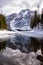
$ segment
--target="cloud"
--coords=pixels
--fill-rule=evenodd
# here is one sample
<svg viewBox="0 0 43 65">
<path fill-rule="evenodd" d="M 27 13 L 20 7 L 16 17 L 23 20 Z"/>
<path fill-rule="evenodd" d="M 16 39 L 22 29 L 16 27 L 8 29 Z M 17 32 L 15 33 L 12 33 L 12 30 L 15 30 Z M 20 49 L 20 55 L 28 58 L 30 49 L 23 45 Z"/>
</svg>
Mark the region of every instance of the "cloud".
<svg viewBox="0 0 43 65">
<path fill-rule="evenodd" d="M 2 7 L 6 5 L 10 4 L 15 0 L 0 0 L 0 7 Z"/>
<path fill-rule="evenodd" d="M 0 0 L 0 10 L 2 10 L 6 15 L 10 14 L 14 12 L 18 12 L 17 13 L 22 9 L 26 9 L 27 8 L 33 10 L 35 10 L 36 9 L 37 11 L 37 6 L 40 5 L 40 9 L 39 7 L 40 11 L 39 9 L 40 12 L 43 7 L 43 0 Z"/>
</svg>

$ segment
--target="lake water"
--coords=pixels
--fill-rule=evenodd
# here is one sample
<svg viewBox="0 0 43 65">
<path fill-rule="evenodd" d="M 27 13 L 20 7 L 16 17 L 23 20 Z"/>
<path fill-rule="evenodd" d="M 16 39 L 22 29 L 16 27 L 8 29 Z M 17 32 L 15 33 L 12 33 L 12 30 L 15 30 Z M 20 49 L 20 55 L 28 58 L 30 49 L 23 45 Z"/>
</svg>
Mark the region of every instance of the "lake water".
<svg viewBox="0 0 43 65">
<path fill-rule="evenodd" d="M 16 35 L 11 35 L 11 37 L 5 41 L 1 41 L 0 44 L 0 65 L 43 65 L 43 38 L 38 38 L 30 37 L 25 35 L 15 34 Z M 41 50 L 39 51 L 41 51 L 42 59 L 42 61 L 39 60 L 41 59 L 37 59 L 37 51 Z M 41 54 L 39 53 L 38 53 L 39 55 Z"/>
</svg>

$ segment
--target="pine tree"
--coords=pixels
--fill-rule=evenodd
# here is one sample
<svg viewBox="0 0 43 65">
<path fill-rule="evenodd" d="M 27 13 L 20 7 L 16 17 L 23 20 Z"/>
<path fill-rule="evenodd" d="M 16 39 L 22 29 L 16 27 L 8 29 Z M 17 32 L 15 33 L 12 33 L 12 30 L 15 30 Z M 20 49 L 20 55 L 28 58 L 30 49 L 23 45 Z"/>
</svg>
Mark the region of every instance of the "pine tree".
<svg viewBox="0 0 43 65">
<path fill-rule="evenodd" d="M 43 29 L 43 8 L 42 10 L 41 19 L 40 24 L 41 22 L 41 29 Z"/>
<path fill-rule="evenodd" d="M 36 26 L 37 22 L 37 11 L 35 11 L 34 15 L 35 16 L 31 18 L 30 27 L 32 28 Z"/>
<path fill-rule="evenodd" d="M 30 27 L 33 28 L 35 27 L 39 24 L 40 20 L 40 15 L 36 13 L 38 12 L 36 11 L 35 10 L 34 16 L 32 16 L 30 24 Z M 39 27 L 39 26 L 38 25 L 38 27 Z"/>
<path fill-rule="evenodd" d="M 6 21 L 6 17 L 4 15 L 0 14 L 0 29 L 7 29 Z"/>
<path fill-rule="evenodd" d="M 33 28 L 34 26 L 33 21 L 34 23 L 34 17 L 32 15 L 30 23 L 30 27 Z"/>
<path fill-rule="evenodd" d="M 43 8 L 42 11 L 41 18 L 41 22 L 43 25 Z"/>
</svg>

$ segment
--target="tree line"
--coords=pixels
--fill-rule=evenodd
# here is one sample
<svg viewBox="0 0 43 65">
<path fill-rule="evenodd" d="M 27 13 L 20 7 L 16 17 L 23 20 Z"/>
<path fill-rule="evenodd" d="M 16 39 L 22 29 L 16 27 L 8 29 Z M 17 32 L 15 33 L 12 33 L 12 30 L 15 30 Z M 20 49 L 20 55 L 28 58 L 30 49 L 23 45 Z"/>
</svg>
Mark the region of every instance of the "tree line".
<svg viewBox="0 0 43 65">
<path fill-rule="evenodd" d="M 39 23 L 42 24 L 43 24 L 43 9 L 41 15 L 38 14 L 36 10 L 34 13 L 34 16 L 31 17 L 30 27 L 33 28 L 37 26 L 37 24 L 39 29 Z"/>
<path fill-rule="evenodd" d="M 7 29 L 6 21 L 6 17 L 2 14 L 0 14 L 0 29 Z"/>
</svg>

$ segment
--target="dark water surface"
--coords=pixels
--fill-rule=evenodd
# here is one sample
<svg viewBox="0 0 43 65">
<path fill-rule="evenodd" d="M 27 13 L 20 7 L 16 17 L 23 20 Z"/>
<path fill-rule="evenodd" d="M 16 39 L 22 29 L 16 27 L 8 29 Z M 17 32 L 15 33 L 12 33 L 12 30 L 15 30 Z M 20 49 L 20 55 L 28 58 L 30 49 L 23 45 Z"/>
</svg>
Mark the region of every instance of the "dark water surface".
<svg viewBox="0 0 43 65">
<path fill-rule="evenodd" d="M 10 39 L 2 42 L 0 42 L 0 65 L 43 65 L 43 38 L 40 39 L 40 38 L 33 38 L 33 37 L 29 37 L 29 36 L 22 36 L 22 35 L 16 34 L 11 36 L 12 36 L 9 38 Z M 41 55 L 40 55 L 40 52 L 38 58 L 37 58 L 37 52 L 38 50 L 41 50 Z M 41 57 L 41 60 L 40 60 Z M 42 56 L 41 56 L 42 55 Z"/>
</svg>

